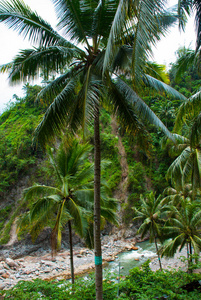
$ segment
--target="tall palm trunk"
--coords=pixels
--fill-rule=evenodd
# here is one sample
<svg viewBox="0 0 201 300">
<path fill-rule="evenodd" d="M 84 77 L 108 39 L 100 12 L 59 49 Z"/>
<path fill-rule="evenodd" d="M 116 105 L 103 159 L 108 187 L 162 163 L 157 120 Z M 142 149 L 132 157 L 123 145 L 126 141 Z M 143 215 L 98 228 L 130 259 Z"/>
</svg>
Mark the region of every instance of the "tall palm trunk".
<svg viewBox="0 0 201 300">
<path fill-rule="evenodd" d="M 102 300 L 103 298 L 102 283 L 102 253 L 101 249 L 100 222 L 100 170 L 101 172 L 100 163 L 101 156 L 100 149 L 100 141 L 99 120 L 99 107 L 100 106 L 96 105 L 95 117 L 94 122 L 94 175 L 94 240 L 95 262 L 95 273 L 96 295 L 96 300 Z"/>
<path fill-rule="evenodd" d="M 162 271 L 162 267 L 161 260 L 158 249 L 157 240 L 157 239 L 155 235 L 154 239 L 156 250 L 158 257 L 158 259 L 161 272 Z"/>
<path fill-rule="evenodd" d="M 71 272 L 71 276 L 72 284 L 74 284 L 74 270 L 73 255 L 73 251 L 72 238 L 72 234 L 71 221 L 68 221 L 69 235 L 70 252 L 70 258 Z"/>
</svg>

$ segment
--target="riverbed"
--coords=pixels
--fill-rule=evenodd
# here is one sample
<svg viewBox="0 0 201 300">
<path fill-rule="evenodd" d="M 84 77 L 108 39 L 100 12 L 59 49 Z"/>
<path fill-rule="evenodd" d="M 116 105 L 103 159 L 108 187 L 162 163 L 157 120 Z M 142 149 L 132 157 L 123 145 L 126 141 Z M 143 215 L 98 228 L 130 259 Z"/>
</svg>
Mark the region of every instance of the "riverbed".
<svg viewBox="0 0 201 300">
<path fill-rule="evenodd" d="M 69 251 L 60 251 L 52 261 L 51 253 L 49 252 L 41 256 L 28 256 L 18 259 L 5 258 L 0 261 L 0 289 L 8 289 L 14 286 L 21 280 L 32 280 L 36 278 L 40 278 L 45 280 L 58 279 L 66 279 L 70 278 L 70 255 Z M 140 265 L 148 259 L 151 259 L 150 268 L 155 271 L 159 268 L 157 257 L 154 244 L 150 244 L 149 241 L 138 243 L 134 246 L 133 240 L 113 240 L 104 241 L 102 247 L 103 251 L 104 277 L 109 272 L 115 276 L 119 274 L 123 276 L 128 274 L 130 269 Z M 75 247 L 74 252 L 74 260 L 75 274 L 79 275 L 86 274 L 94 269 L 94 255 L 93 251 L 86 248 Z M 162 259 L 162 265 L 165 270 L 171 267 L 175 267 L 177 269 L 180 267 L 185 268 L 185 264 L 178 259 L 182 255 L 186 256 L 186 250 L 184 249 L 182 253 L 177 253 L 173 259 Z M 131 249 L 135 247 L 135 251 Z"/>
</svg>

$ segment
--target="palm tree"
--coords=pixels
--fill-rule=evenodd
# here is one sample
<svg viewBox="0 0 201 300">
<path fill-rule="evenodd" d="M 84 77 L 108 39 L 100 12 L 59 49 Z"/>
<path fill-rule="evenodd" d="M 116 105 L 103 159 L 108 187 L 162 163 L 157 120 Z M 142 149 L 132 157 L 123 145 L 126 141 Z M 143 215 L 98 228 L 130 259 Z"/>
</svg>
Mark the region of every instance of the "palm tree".
<svg viewBox="0 0 201 300">
<path fill-rule="evenodd" d="M 77 140 L 73 140 L 68 146 L 62 143 L 57 151 L 56 159 L 50 150 L 49 152 L 50 162 L 53 168 L 56 179 L 55 186 L 46 186 L 37 184 L 29 188 L 24 191 L 24 197 L 23 201 L 30 207 L 29 211 L 22 215 L 18 228 L 23 231 L 26 227 L 34 240 L 42 230 L 48 225 L 53 226 L 51 237 L 52 255 L 54 255 L 61 244 L 61 233 L 65 224 L 68 224 L 69 234 L 71 273 L 72 283 L 74 283 L 73 245 L 72 244 L 72 222 L 77 233 L 84 238 L 89 246 L 93 247 L 90 236 L 91 227 L 93 224 L 93 200 L 94 196 L 93 177 L 94 169 L 92 164 L 85 162 L 92 147 L 87 144 L 80 145 Z M 101 217 L 117 225 L 115 211 L 117 207 L 117 202 L 113 199 L 108 197 L 107 185 L 101 186 Z"/>
<path fill-rule="evenodd" d="M 171 154 L 177 154 L 177 157 L 170 166 L 168 170 L 166 175 L 167 179 L 171 177 L 172 184 L 175 186 L 176 190 L 184 190 L 185 185 L 189 183 L 192 185 L 192 196 L 194 199 L 196 194 L 201 185 L 201 163 L 200 140 L 200 131 L 201 113 L 194 121 L 193 125 L 188 129 L 191 130 L 189 138 L 184 137 L 174 133 L 174 137 L 176 142 L 171 148 Z"/>
<path fill-rule="evenodd" d="M 39 95 L 38 99 L 53 101 L 36 131 L 36 138 L 43 143 L 48 142 L 52 136 L 59 132 L 67 126 L 75 132 L 81 124 L 86 134 L 86 125 L 94 120 L 94 153 L 95 166 L 94 189 L 94 219 L 96 294 L 98 300 L 102 300 L 102 261 L 100 231 L 100 160 L 99 111 L 102 101 L 107 100 L 110 108 L 116 113 L 118 118 L 123 124 L 128 132 L 136 133 L 143 142 L 146 137 L 146 131 L 143 124 L 138 117 L 148 120 L 161 128 L 166 134 L 170 136 L 169 132 L 163 124 L 137 94 L 146 84 L 160 91 L 167 92 L 180 99 L 186 99 L 181 94 L 159 80 L 160 76 L 151 70 L 147 62 L 151 52 L 151 46 L 159 40 L 161 35 L 165 34 L 169 25 L 173 24 L 177 18 L 171 14 L 165 11 L 163 1 L 150 0 L 146 1 L 114 0 L 101 1 L 97 0 L 92 1 L 88 0 L 53 0 L 59 21 L 58 28 L 63 30 L 63 35 L 59 34 L 46 22 L 20 0 L 11 0 L 10 2 L 2 1 L 0 7 L 0 20 L 38 45 L 34 48 L 21 51 L 11 63 L 2 66 L 1 71 L 9 71 L 9 77 L 12 82 L 31 78 L 42 71 L 47 78 L 53 71 L 61 75 L 47 85 Z M 120 76 L 124 70 L 132 70 L 132 79 L 134 90 L 125 83 Z M 150 75 L 154 73 L 156 78 Z"/>
<path fill-rule="evenodd" d="M 93 164 L 86 165 L 85 162 L 91 148 L 88 144 L 82 145 L 77 141 L 75 139 L 70 146 L 66 149 L 63 144 L 60 145 L 55 160 L 51 151 L 49 151 L 50 162 L 54 170 L 56 177 L 55 187 L 36 184 L 24 191 L 24 202 L 30 204 L 30 211 L 24 215 L 19 225 L 22 229 L 30 223 L 29 230 L 34 240 L 42 229 L 49 224 L 54 224 L 51 236 L 52 256 L 60 246 L 61 242 L 61 232 L 65 224 L 68 224 L 69 232 L 70 255 L 71 267 L 71 273 L 72 283 L 74 283 L 73 249 L 72 246 L 72 235 L 71 222 L 73 221 L 76 230 L 82 238 L 87 233 L 87 220 L 88 216 L 92 212 L 88 209 L 92 207 L 93 191 Z"/>
<path fill-rule="evenodd" d="M 190 272 L 190 267 L 192 263 L 192 246 L 194 250 L 194 253 L 199 254 L 201 247 L 201 231 L 200 227 L 201 223 L 201 210 L 200 205 L 194 202 L 183 200 L 179 209 L 174 206 L 171 207 L 172 216 L 167 222 L 163 230 L 166 237 L 172 238 L 162 249 L 161 254 L 162 256 L 173 257 L 177 250 L 181 251 L 186 244 L 187 247 L 188 269 Z"/>
<path fill-rule="evenodd" d="M 136 221 L 141 221 L 142 223 L 139 228 L 137 232 L 141 233 L 141 238 L 145 237 L 145 235 L 149 233 L 149 238 L 150 242 L 155 242 L 156 252 L 157 252 L 160 269 L 162 272 L 162 266 L 159 251 L 157 242 L 157 238 L 161 239 L 162 237 L 162 226 L 165 222 L 165 218 L 167 213 L 167 205 L 165 201 L 164 202 L 161 196 L 155 198 L 155 195 L 152 191 L 150 194 L 149 193 L 145 199 L 141 196 L 140 200 L 140 204 L 139 208 L 134 207 L 134 212 L 136 216 L 133 220 Z"/>
<path fill-rule="evenodd" d="M 176 189 L 176 187 L 172 187 L 170 186 L 166 188 L 163 192 L 164 197 L 163 200 L 164 201 L 167 203 L 171 204 L 175 206 L 179 206 L 182 200 L 189 199 L 187 200 L 192 200 L 192 184 L 188 184 L 188 183 L 183 186 L 181 184 L 179 189 Z"/>
</svg>

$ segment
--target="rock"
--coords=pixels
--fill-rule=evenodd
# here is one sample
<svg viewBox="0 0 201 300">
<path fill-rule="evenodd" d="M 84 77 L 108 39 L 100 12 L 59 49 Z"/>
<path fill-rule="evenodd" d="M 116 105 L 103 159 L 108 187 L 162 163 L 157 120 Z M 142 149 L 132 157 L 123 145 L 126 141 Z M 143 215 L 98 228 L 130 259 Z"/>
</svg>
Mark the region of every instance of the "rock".
<svg viewBox="0 0 201 300">
<path fill-rule="evenodd" d="M 41 264 L 45 264 L 47 266 L 55 267 L 56 263 L 52 261 L 47 261 L 41 260 Z"/>
<path fill-rule="evenodd" d="M 8 265 L 4 262 L 3 264 L 3 268 L 9 270 L 10 269 Z"/>
<path fill-rule="evenodd" d="M 0 283 L 0 290 L 4 290 L 6 285 L 4 283 Z M 3 297 L 2 299 L 4 299 Z M 0 297 L 0 299 L 1 299 L 1 298 Z"/>
<path fill-rule="evenodd" d="M 0 276 L 6 272 L 4 271 L 6 270 L 2 269 L 0 271 Z"/>
<path fill-rule="evenodd" d="M 9 278 L 9 274 L 7 273 L 5 273 L 0 276 L 3 277 L 5 279 Z"/>
<path fill-rule="evenodd" d="M 18 267 L 18 263 L 14 261 L 14 260 L 10 258 L 6 258 L 6 262 L 9 267 L 13 268 L 14 267 Z"/>
<path fill-rule="evenodd" d="M 125 250 L 131 251 L 132 250 L 132 246 L 128 245 L 126 245 L 125 248 Z"/>
</svg>

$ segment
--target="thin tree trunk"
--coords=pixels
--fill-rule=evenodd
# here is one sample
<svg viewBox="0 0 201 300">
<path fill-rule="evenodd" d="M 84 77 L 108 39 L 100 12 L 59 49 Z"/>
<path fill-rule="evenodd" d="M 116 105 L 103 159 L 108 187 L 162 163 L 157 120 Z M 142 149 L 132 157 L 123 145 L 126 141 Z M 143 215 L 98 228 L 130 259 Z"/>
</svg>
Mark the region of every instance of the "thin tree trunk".
<svg viewBox="0 0 201 300">
<path fill-rule="evenodd" d="M 161 260 L 159 253 L 158 248 L 156 237 L 154 237 L 155 244 L 156 250 L 158 257 L 158 259 L 161 272 L 162 271 L 162 267 Z"/>
<path fill-rule="evenodd" d="M 191 270 L 192 264 L 192 250 L 191 243 L 190 241 L 188 245 L 189 247 L 188 262 L 188 273 L 192 273 L 192 268 Z"/>
<path fill-rule="evenodd" d="M 99 120 L 99 108 L 97 104 L 96 109 L 94 123 L 94 178 L 94 241 L 95 263 L 95 273 L 96 295 L 96 300 L 102 300 L 103 298 L 102 281 L 102 253 L 101 249 L 100 222 L 100 170 L 101 172 L 100 165 L 101 154 L 100 151 L 100 141 Z"/>
<path fill-rule="evenodd" d="M 74 270 L 73 255 L 73 251 L 72 238 L 72 234 L 71 221 L 68 221 L 69 235 L 70 252 L 70 258 L 71 272 L 71 276 L 72 284 L 74 284 Z"/>
</svg>

